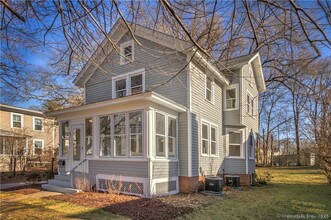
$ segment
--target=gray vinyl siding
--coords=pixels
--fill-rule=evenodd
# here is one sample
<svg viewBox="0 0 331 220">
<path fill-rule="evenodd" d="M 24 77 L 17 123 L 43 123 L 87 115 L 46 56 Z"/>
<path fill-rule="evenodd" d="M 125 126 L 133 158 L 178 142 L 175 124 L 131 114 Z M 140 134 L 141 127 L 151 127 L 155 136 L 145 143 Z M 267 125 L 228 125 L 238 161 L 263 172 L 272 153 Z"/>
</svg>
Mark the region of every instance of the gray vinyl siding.
<svg viewBox="0 0 331 220">
<path fill-rule="evenodd" d="M 95 85 L 87 85 L 85 88 L 85 94 L 86 104 L 88 104 L 96 102 L 109 100 L 110 96 L 111 98 L 112 90 L 112 85 L 111 80 L 109 80 L 107 81 L 101 82 Z"/>
<path fill-rule="evenodd" d="M 178 117 L 178 150 L 179 168 L 179 176 L 188 176 L 188 125 L 187 114 L 186 112 L 184 113 L 180 113 Z"/>
<path fill-rule="evenodd" d="M 242 71 L 243 77 L 241 89 L 242 87 L 242 101 L 243 105 L 242 114 L 243 114 L 242 121 L 243 125 L 247 126 L 248 130 L 253 129 L 253 132 L 258 132 L 258 107 L 257 109 L 258 103 L 258 93 L 255 81 L 253 78 L 252 83 L 252 88 L 249 84 L 249 80 L 245 80 L 249 78 L 249 73 L 248 75 L 250 65 L 245 65 L 242 69 Z M 254 113 L 253 117 L 247 113 L 247 90 L 253 95 L 254 101 Z M 253 70 L 254 72 L 254 67 Z"/>
<path fill-rule="evenodd" d="M 223 87 L 219 82 L 215 80 L 214 87 L 214 105 L 205 99 L 205 72 L 197 63 L 192 63 L 192 71 L 191 69 L 192 77 L 191 85 L 192 95 L 192 164 L 192 172 L 193 176 L 217 174 L 222 164 L 224 156 L 224 149 L 222 131 L 222 107 L 223 95 L 222 91 Z M 210 156 L 201 156 L 201 121 L 202 119 L 218 126 L 217 134 L 218 142 L 217 150 L 218 154 L 216 157 Z"/>
<path fill-rule="evenodd" d="M 153 179 L 163 178 L 174 177 L 178 177 L 178 162 L 172 161 L 155 161 L 153 164 Z"/>
<path fill-rule="evenodd" d="M 148 178 L 148 162 L 146 161 L 136 162 L 138 161 L 117 161 L 97 160 L 89 160 L 89 173 L 112 175 L 119 176 L 124 176 L 137 177 Z"/>
<path fill-rule="evenodd" d="M 240 110 L 233 110 L 229 111 L 224 111 L 224 125 L 239 125 L 240 123 Z"/>
<path fill-rule="evenodd" d="M 251 173 L 255 173 L 255 160 L 248 160 L 248 171 L 251 175 Z"/>
<path fill-rule="evenodd" d="M 245 159 L 235 159 L 225 158 L 224 163 L 225 163 L 224 172 L 227 174 L 245 174 L 246 170 L 245 165 Z"/>
<path fill-rule="evenodd" d="M 143 68 L 145 68 L 145 77 L 146 91 L 152 90 L 182 105 L 187 106 L 187 92 L 186 88 L 187 82 L 187 71 L 185 67 L 187 63 L 186 56 L 173 50 L 143 38 L 137 37 L 138 41 L 143 45 L 134 44 L 134 62 L 122 65 L 120 65 L 120 56 L 116 51 L 112 51 L 106 58 L 100 66 L 101 68 L 96 71 L 87 82 L 85 86 L 86 90 L 86 104 L 112 99 L 112 86 L 111 77 L 123 74 Z M 132 39 L 131 35 L 127 34 L 123 36 L 118 45 Z M 160 87 L 157 86 L 169 80 L 173 75 L 178 73 L 182 69 L 184 70 L 168 83 Z"/>
</svg>

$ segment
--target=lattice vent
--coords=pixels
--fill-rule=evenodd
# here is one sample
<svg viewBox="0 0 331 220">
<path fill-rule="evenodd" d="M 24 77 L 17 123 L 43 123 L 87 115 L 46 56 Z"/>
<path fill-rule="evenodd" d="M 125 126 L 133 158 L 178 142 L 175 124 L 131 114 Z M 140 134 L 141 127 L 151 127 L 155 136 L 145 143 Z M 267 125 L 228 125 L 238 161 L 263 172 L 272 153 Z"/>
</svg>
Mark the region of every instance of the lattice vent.
<svg viewBox="0 0 331 220">
<path fill-rule="evenodd" d="M 115 180 L 111 180 L 99 179 L 99 188 L 110 192 L 119 193 L 127 193 L 132 194 L 143 195 L 144 193 L 144 188 L 143 183 L 133 182 L 123 181 Z"/>
</svg>

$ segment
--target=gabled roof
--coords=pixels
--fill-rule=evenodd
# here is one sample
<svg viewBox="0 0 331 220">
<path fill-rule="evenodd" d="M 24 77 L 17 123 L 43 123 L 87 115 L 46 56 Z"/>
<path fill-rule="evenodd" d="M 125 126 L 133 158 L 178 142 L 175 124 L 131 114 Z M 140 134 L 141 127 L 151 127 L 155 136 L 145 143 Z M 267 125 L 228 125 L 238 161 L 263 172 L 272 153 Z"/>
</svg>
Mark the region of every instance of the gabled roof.
<svg viewBox="0 0 331 220">
<path fill-rule="evenodd" d="M 241 68 L 245 65 L 250 64 L 252 65 L 254 69 L 255 77 L 257 88 L 259 92 L 265 91 L 266 89 L 262 67 L 260 56 L 258 51 L 254 53 L 250 54 L 233 58 L 221 63 L 222 69 L 232 70 Z"/>
<path fill-rule="evenodd" d="M 28 109 L 19 107 L 3 104 L 0 103 L 0 110 L 3 111 L 11 112 L 15 113 L 19 113 L 29 115 L 41 117 L 45 117 L 46 116 L 42 113 L 44 112 Z"/>
<path fill-rule="evenodd" d="M 174 36 L 169 35 L 149 28 L 127 22 L 130 26 L 135 36 L 141 37 L 169 48 L 187 54 L 195 54 L 194 59 L 200 62 L 203 62 L 208 69 L 217 75 L 218 75 L 221 81 L 226 84 L 229 84 L 229 80 L 214 66 L 209 62 L 198 52 L 194 53 L 195 49 L 189 41 L 185 41 Z M 84 85 L 102 63 L 108 55 L 114 48 L 107 38 L 105 38 L 84 67 L 78 75 L 74 80 L 75 85 L 79 87 L 83 87 Z M 113 45 L 116 45 L 121 38 L 129 31 L 125 23 L 121 18 L 115 24 L 107 36 L 112 40 Z"/>
</svg>

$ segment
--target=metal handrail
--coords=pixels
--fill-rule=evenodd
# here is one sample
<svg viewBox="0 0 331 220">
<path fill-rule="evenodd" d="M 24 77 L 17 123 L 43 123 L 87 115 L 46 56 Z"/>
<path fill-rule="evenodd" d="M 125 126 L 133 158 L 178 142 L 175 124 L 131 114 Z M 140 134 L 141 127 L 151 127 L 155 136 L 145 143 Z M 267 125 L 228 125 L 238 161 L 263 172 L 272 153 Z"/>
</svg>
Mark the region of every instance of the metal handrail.
<svg viewBox="0 0 331 220">
<path fill-rule="evenodd" d="M 79 162 L 79 164 L 78 164 L 68 172 L 65 174 L 70 175 L 71 183 L 71 187 L 74 188 L 74 181 L 73 176 L 74 178 L 73 173 L 73 171 L 76 169 L 85 162 L 87 161 L 86 157 L 85 159 Z"/>
</svg>

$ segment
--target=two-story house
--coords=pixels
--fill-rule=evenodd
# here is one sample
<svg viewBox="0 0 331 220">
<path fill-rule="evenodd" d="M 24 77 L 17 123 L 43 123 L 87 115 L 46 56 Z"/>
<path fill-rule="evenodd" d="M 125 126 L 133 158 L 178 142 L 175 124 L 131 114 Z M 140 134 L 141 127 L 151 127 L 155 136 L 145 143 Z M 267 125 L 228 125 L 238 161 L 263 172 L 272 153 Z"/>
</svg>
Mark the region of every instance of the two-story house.
<svg viewBox="0 0 331 220">
<path fill-rule="evenodd" d="M 258 131 L 258 93 L 266 89 L 263 76 L 259 54 L 237 58 L 222 65 L 223 69 L 216 67 L 197 51 L 185 42 L 168 35 L 137 25 L 132 26 L 137 42 L 132 37 L 123 21 L 119 19 L 109 34 L 109 40 L 106 38 L 74 81 L 75 85 L 85 89 L 85 105 L 51 112 L 49 115 L 57 118 L 60 126 L 59 175 L 43 188 L 61 191 L 60 186 L 68 188 L 73 187 L 75 181 L 67 177 L 80 173 L 88 175 L 98 190 L 106 190 L 107 181 L 121 183 L 121 190 L 126 193 L 148 197 L 193 191 L 204 177 L 210 175 L 235 174 L 240 176 L 242 184 L 249 184 L 250 176 L 255 172 L 254 151 L 255 136 Z"/>
<path fill-rule="evenodd" d="M 0 104 L 0 161 L 1 171 L 8 171 L 10 164 L 10 157 L 35 157 L 53 153 L 57 149 L 58 137 L 57 127 L 53 118 L 46 117 L 42 112 L 18 107 L 2 104 Z M 17 167 L 16 169 L 21 169 L 21 167 Z"/>
</svg>

